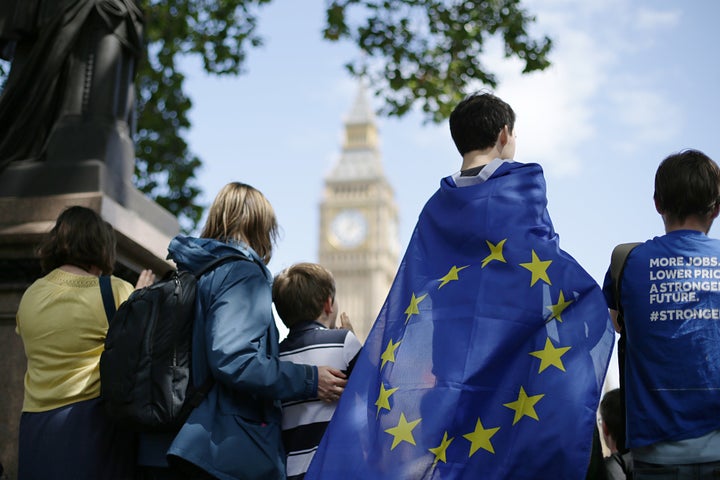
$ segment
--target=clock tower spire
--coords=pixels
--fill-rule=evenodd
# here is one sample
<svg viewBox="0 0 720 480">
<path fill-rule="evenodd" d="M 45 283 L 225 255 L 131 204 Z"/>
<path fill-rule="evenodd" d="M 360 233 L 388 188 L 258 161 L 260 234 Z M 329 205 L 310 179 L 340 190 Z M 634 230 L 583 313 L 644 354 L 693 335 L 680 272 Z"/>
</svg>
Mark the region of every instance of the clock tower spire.
<svg viewBox="0 0 720 480">
<path fill-rule="evenodd" d="M 353 106 L 344 123 L 345 131 L 341 154 L 326 178 L 320 213 L 319 262 L 334 274 L 340 311 L 347 311 L 359 339 L 364 340 L 380 310 L 389 290 L 397 268 L 400 248 L 397 232 L 398 215 L 393 190 L 384 174 L 379 146 L 379 138 L 375 115 L 372 108 L 363 82 L 361 80 Z"/>
</svg>

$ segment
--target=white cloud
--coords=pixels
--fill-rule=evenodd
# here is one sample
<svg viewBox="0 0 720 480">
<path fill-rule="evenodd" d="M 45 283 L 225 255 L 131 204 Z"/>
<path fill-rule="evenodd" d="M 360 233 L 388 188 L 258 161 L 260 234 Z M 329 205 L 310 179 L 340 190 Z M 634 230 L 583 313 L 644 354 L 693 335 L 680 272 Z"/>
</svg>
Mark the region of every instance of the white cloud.
<svg viewBox="0 0 720 480">
<path fill-rule="evenodd" d="M 602 48 L 597 40 L 564 14 L 548 14 L 541 17 L 552 25 L 552 35 L 555 40 L 551 58 L 552 66 L 546 70 L 528 75 L 521 75 L 522 62 L 515 60 L 503 60 L 500 46 L 496 45 L 490 50 L 500 82 L 497 94 L 511 103 L 518 116 L 518 160 L 537 162 L 558 174 L 571 175 L 580 171 L 581 148 L 596 132 L 593 103 L 599 91 L 608 81 L 607 72 L 614 61 L 614 54 Z"/>
<path fill-rule="evenodd" d="M 642 145 L 655 142 L 664 142 L 677 136 L 679 131 L 679 125 L 683 120 L 682 111 L 660 93 L 649 90 L 644 90 L 642 86 L 630 86 L 629 80 L 625 88 L 620 88 L 612 92 L 607 98 L 612 104 L 611 108 L 618 113 L 618 125 L 624 133 L 615 140 L 615 147 L 624 152 L 633 153 L 642 149 Z"/>
<path fill-rule="evenodd" d="M 682 16 L 682 12 L 678 10 L 665 11 L 655 10 L 647 8 L 638 8 L 635 21 L 638 28 L 644 30 L 655 30 L 659 29 L 672 28 L 678 25 Z"/>
<path fill-rule="evenodd" d="M 533 35 L 550 35 L 554 42 L 551 58 L 552 66 L 545 71 L 522 76 L 522 61 L 504 59 L 499 40 L 489 44 L 487 65 L 499 76 L 497 94 L 508 101 L 518 113 L 518 160 L 538 162 L 557 175 L 577 175 L 582 168 L 583 148 L 604 130 L 609 142 L 618 142 L 614 147 L 626 151 L 633 145 L 640 149 L 642 144 L 675 135 L 676 125 L 666 119 L 679 117 L 682 110 L 651 83 L 651 78 L 640 72 L 631 77 L 623 74 L 627 53 L 652 47 L 659 30 L 674 27 L 680 21 L 681 12 L 638 8 L 628 0 L 570 2 L 562 0 L 535 0 L 527 3 L 528 11 L 537 16 L 537 23 L 533 28 Z M 608 134 L 615 127 L 624 128 L 621 138 Z"/>
</svg>

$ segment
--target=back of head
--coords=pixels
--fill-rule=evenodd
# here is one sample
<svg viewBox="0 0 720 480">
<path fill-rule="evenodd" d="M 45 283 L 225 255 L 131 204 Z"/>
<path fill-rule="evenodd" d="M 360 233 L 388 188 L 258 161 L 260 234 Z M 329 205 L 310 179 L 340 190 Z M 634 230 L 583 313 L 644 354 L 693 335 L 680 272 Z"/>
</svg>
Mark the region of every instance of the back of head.
<svg viewBox="0 0 720 480">
<path fill-rule="evenodd" d="M 335 283 L 332 274 L 322 266 L 314 263 L 298 263 L 284 270 L 275 277 L 272 289 L 272 296 L 276 309 L 284 324 L 289 328 L 303 321 L 315 320 L 322 314 L 324 304 L 328 298 L 335 298 Z"/>
<path fill-rule="evenodd" d="M 694 215 L 701 218 L 711 215 L 715 208 L 720 202 L 720 170 L 715 162 L 702 152 L 695 150 L 686 150 L 669 156 L 661 162 L 656 173 L 654 198 L 660 211 L 676 221 L 683 221 L 689 216 Z"/>
<path fill-rule="evenodd" d="M 502 129 L 507 125 L 510 131 L 514 130 L 515 114 L 510 105 L 499 98 L 488 92 L 479 92 L 469 96 L 457 105 L 451 114 L 449 119 L 451 135 L 460 155 L 476 150 L 486 150 L 494 145 Z"/>
<path fill-rule="evenodd" d="M 206 238 L 211 238 L 223 241 L 234 240 L 240 240 L 248 244 L 263 260 L 266 264 L 270 261 L 272 254 L 272 248 L 278 234 L 278 226 L 273 207 L 261 192 L 249 185 L 237 182 L 233 182 L 224 186 L 217 195 L 209 210 L 207 219 L 201 237 Z"/>
<path fill-rule="evenodd" d="M 116 240 L 112 226 L 108 223 L 94 210 L 80 206 L 72 206 L 63 211 L 58 217 L 54 226 L 41 243 L 38 249 L 42 270 L 48 272 L 63 265 L 72 265 L 88 271 L 94 266 L 100 269 L 105 276 L 112 273 L 115 261 L 116 249 Z"/>
<path fill-rule="evenodd" d="M 605 393 L 601 401 L 599 410 L 603 422 L 606 426 L 609 433 L 612 438 L 618 446 L 625 444 L 625 427 L 623 423 L 622 414 L 621 391 L 617 388 Z"/>
</svg>

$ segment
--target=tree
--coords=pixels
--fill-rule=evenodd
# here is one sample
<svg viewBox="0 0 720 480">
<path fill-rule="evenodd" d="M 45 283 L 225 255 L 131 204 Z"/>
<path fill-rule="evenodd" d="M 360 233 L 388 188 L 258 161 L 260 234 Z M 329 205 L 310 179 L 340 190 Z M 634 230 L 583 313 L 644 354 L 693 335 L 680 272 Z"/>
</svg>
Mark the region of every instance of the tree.
<svg viewBox="0 0 720 480">
<path fill-rule="evenodd" d="M 522 8 L 519 0 L 326 0 L 326 24 L 323 30 L 324 39 L 331 41 L 349 40 L 356 44 L 366 57 L 345 64 L 351 75 L 366 77 L 375 91 L 385 102 L 381 113 L 402 117 L 418 104 L 429 121 L 440 122 L 448 116 L 452 108 L 476 81 L 495 88 L 498 80 L 481 62 L 486 39 L 499 34 L 504 42 L 506 57 L 516 56 L 525 62 L 524 73 L 546 68 L 552 43 L 548 37 L 533 40 L 526 31 L 536 19 Z M 179 218 L 185 229 L 192 229 L 200 219 L 203 208 L 195 202 L 200 190 L 194 179 L 201 161 L 189 151 L 184 135 L 191 126 L 187 115 L 193 103 L 184 90 L 184 76 L 178 67 L 178 59 L 187 56 L 199 56 L 207 73 L 217 75 L 242 75 L 247 50 L 263 44 L 256 32 L 259 10 L 271 0 L 137 0 L 145 15 L 145 35 L 147 43 L 147 56 L 140 64 L 136 79 L 138 96 L 138 122 L 135 136 L 136 152 L 135 182 L 137 187 Z"/>
<path fill-rule="evenodd" d="M 323 33 L 327 40 L 352 39 L 374 62 L 367 66 L 363 59 L 345 65 L 353 76 L 367 75 L 377 94 L 386 101 L 382 113 L 402 117 L 418 102 L 428 119 L 437 123 L 446 119 L 454 107 L 467 93 L 468 86 L 478 81 L 490 87 L 497 87 L 497 78 L 481 64 L 486 38 L 495 35 L 502 35 L 506 57 L 516 56 L 525 61 L 524 73 L 545 69 L 550 63 L 547 57 L 553 43 L 547 36 L 538 41 L 528 37 L 527 28 L 536 20 L 520 7 L 520 0 L 384 0 L 333 0 L 327 8 L 327 25 Z M 353 6 L 361 11 L 356 22 L 348 22 L 348 11 Z"/>
</svg>

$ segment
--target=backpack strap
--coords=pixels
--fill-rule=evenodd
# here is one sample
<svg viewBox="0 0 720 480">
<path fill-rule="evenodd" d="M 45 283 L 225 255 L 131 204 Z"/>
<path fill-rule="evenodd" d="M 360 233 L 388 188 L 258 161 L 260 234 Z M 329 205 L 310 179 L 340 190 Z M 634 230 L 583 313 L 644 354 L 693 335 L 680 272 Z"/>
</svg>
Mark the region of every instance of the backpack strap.
<svg viewBox="0 0 720 480">
<path fill-rule="evenodd" d="M 624 270 L 627 259 L 631 251 L 636 247 L 642 243 L 638 242 L 633 242 L 631 243 L 625 243 L 617 245 L 613 250 L 611 256 L 611 261 L 610 270 L 615 300 L 618 312 L 622 310 L 620 299 L 620 287 L 622 274 Z"/>
<path fill-rule="evenodd" d="M 618 343 L 618 357 L 621 421 L 624 433 L 626 427 L 625 383 L 626 332 L 625 334 L 624 316 L 621 298 L 621 283 L 622 277 L 627 260 L 631 251 L 641 243 L 639 242 L 627 243 L 617 245 L 613 250 L 611 257 L 610 271 L 617 313 L 617 323 L 620 328 Z M 620 453 L 626 453 L 628 450 L 626 446 L 625 435 L 623 432 L 622 438 L 616 440 L 617 448 Z"/>
<path fill-rule="evenodd" d="M 116 309 L 113 295 L 110 276 L 102 275 L 99 278 L 99 282 L 101 294 L 106 315 L 108 323 L 113 319 Z"/>
</svg>

